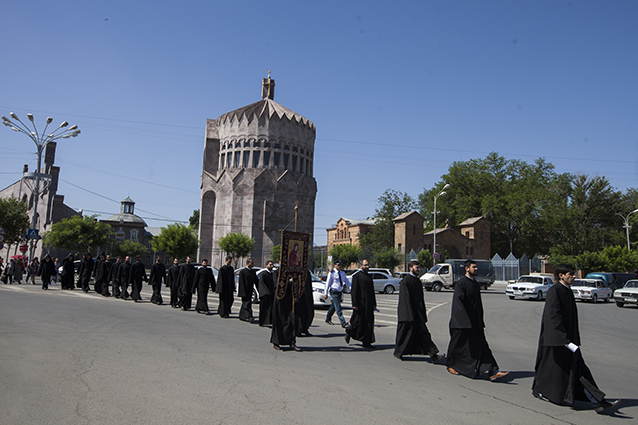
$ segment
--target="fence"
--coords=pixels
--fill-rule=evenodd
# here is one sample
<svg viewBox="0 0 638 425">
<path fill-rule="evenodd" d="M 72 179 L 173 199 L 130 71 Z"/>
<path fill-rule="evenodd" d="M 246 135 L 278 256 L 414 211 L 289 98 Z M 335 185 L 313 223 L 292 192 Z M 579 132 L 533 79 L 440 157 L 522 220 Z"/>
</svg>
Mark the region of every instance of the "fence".
<svg viewBox="0 0 638 425">
<path fill-rule="evenodd" d="M 536 255 L 531 259 L 525 254 L 518 260 L 511 252 L 506 259 L 502 259 L 498 253 L 491 259 L 495 274 L 495 279 L 504 281 L 515 280 L 522 275 L 533 273 L 540 273 L 542 270 L 542 260 Z"/>
</svg>

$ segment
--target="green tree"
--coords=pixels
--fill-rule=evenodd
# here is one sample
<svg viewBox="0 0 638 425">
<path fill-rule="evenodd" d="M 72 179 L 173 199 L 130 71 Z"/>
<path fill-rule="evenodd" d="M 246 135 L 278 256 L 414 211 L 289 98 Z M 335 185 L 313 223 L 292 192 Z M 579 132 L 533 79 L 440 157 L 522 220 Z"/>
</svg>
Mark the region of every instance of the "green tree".
<svg viewBox="0 0 638 425">
<path fill-rule="evenodd" d="M 270 259 L 275 263 L 280 263 L 281 259 L 281 244 L 276 244 L 278 245 L 274 245 L 271 251 L 271 255 Z"/>
<path fill-rule="evenodd" d="M 403 259 L 401 254 L 398 251 L 391 247 L 383 249 L 376 253 L 374 261 L 379 267 L 386 268 L 392 270 L 396 267 L 403 263 Z"/>
<path fill-rule="evenodd" d="M 106 245 L 111 242 L 113 232 L 111 226 L 105 223 L 98 222 L 95 215 L 91 216 L 74 216 L 53 224 L 50 231 L 46 232 L 43 236 L 43 242 L 45 246 L 60 249 L 66 249 L 72 251 L 79 252 L 90 251 Z"/>
<path fill-rule="evenodd" d="M 134 258 L 138 255 L 144 255 L 148 253 L 149 249 L 143 244 L 138 241 L 126 240 L 115 244 L 113 248 L 113 254 L 120 256 L 129 256 Z"/>
<path fill-rule="evenodd" d="M 370 232 L 360 238 L 360 244 L 361 248 L 370 247 L 375 253 L 387 248 L 394 247 L 394 218 L 404 213 L 415 210 L 417 206 L 416 201 L 409 194 L 391 189 L 387 189 L 378 199 L 378 207 L 375 211 L 374 219 L 375 225 Z"/>
<path fill-rule="evenodd" d="M 239 259 L 245 257 L 251 253 L 255 243 L 254 239 L 241 232 L 237 233 L 229 233 L 217 241 L 218 246 L 225 252 L 229 254 L 234 258 L 235 266 L 237 266 Z"/>
<path fill-rule="evenodd" d="M 189 227 L 195 231 L 196 232 L 198 231 L 200 219 L 200 210 L 198 209 L 194 210 L 192 215 L 189 219 Z"/>
<path fill-rule="evenodd" d="M 417 259 L 419 262 L 423 271 L 428 270 L 433 266 L 433 260 L 432 255 L 430 251 L 426 249 L 423 249 L 417 253 Z"/>
<path fill-rule="evenodd" d="M 353 263 L 358 265 L 359 253 L 360 249 L 356 246 L 352 245 L 347 245 L 334 245 L 330 250 L 330 255 L 332 256 L 333 262 L 337 260 L 341 260 L 343 268 L 349 268 Z"/>
<path fill-rule="evenodd" d="M 30 225 L 27 213 L 26 205 L 14 197 L 4 199 L 0 199 L 0 225 L 5 231 L 3 244 L 10 245 L 19 241 L 21 235 L 26 233 Z"/>
<path fill-rule="evenodd" d="M 567 255 L 556 252 L 550 255 L 549 263 L 555 266 L 562 263 L 569 264 L 582 271 L 584 275 L 593 272 L 632 272 L 638 268 L 638 251 L 629 251 L 626 246 L 611 246 L 605 248 L 599 252 L 593 252 L 589 251 L 581 253 L 577 255 Z"/>
<path fill-rule="evenodd" d="M 188 256 L 194 257 L 196 255 L 199 242 L 194 232 L 196 230 L 189 226 L 179 223 L 174 223 L 162 228 L 160 232 L 151 242 L 153 249 L 158 252 L 163 252 L 169 255 L 170 257 L 183 259 Z"/>
</svg>

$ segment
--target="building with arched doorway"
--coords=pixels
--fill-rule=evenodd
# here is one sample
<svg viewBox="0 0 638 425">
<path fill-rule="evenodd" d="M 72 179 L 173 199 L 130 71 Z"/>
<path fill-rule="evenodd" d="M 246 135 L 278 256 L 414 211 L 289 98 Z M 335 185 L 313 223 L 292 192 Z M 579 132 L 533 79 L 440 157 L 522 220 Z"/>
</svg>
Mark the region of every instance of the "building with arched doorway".
<svg viewBox="0 0 638 425">
<path fill-rule="evenodd" d="M 229 233 L 244 233 L 256 241 L 251 255 L 257 267 L 269 259 L 273 246 L 280 243 L 282 229 L 294 230 L 295 207 L 298 202 L 297 232 L 312 233 L 314 226 L 314 207 L 317 188 L 313 173 L 314 146 L 316 131 L 314 124 L 309 120 L 274 101 L 275 81 L 269 77 L 262 80 L 262 100 L 207 121 L 206 136 L 204 151 L 201 192 L 198 260 L 209 259 L 213 265 L 221 265 L 224 254 L 217 245 L 218 240 Z"/>
</svg>

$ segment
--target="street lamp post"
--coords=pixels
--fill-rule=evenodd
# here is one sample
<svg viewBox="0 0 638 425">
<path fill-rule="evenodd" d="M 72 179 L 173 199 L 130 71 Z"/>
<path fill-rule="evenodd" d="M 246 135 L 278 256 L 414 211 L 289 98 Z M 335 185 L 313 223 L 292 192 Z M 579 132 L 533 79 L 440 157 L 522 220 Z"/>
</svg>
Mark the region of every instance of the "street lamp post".
<svg viewBox="0 0 638 425">
<path fill-rule="evenodd" d="M 42 155 L 47 145 L 57 139 L 75 137 L 81 133 L 76 124 L 68 128 L 69 123 L 65 121 L 60 124 L 55 130 L 48 134 L 47 133 L 48 126 L 54 121 L 51 117 L 47 117 L 46 121 L 46 125 L 40 133 L 35 124 L 33 114 L 29 113 L 26 115 L 31 124 L 33 130 L 29 129 L 26 124 L 22 122 L 13 111 L 9 114 L 12 119 L 2 116 L 2 123 L 13 130 L 26 135 L 35 143 L 37 150 L 37 168 L 35 172 L 30 172 L 24 173 L 25 182 L 32 192 L 34 197 L 32 221 L 31 222 L 31 229 L 36 229 L 37 221 L 37 209 L 39 197 L 48 187 L 51 181 L 51 175 L 41 172 L 42 162 Z M 29 260 L 33 260 L 34 242 L 35 238 L 32 238 L 30 243 Z M 43 187 L 39 186 L 42 180 Z M 30 180 L 34 181 L 32 184 Z"/>
<path fill-rule="evenodd" d="M 438 194 L 434 196 L 434 209 L 433 213 L 434 217 L 434 222 L 433 245 L 433 251 L 434 264 L 436 264 L 437 260 L 438 260 L 436 242 L 436 235 L 437 231 L 436 222 L 437 211 L 436 207 L 437 199 L 442 195 L 446 194 L 445 189 L 449 188 L 451 184 L 446 184 Z"/>
<path fill-rule="evenodd" d="M 638 212 L 638 209 L 636 209 L 631 212 L 625 216 L 618 212 L 617 214 L 623 218 L 624 222 L 624 226 L 623 226 L 626 230 L 627 246 L 629 252 L 630 250 L 630 245 L 629 228 L 631 227 L 629 224 L 629 216 L 634 213 Z"/>
</svg>

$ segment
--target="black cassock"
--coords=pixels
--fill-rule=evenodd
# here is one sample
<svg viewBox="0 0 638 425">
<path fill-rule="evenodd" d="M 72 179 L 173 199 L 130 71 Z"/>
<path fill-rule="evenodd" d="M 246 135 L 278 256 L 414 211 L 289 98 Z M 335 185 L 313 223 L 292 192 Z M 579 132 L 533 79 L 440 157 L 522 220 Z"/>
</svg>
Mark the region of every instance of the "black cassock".
<svg viewBox="0 0 638 425">
<path fill-rule="evenodd" d="M 180 266 L 174 264 L 168 269 L 167 274 L 166 283 L 170 289 L 170 305 L 173 307 L 179 307 L 179 297 L 180 287 L 179 274 Z"/>
<path fill-rule="evenodd" d="M 350 321 L 351 326 L 346 328 L 346 332 L 351 338 L 362 342 L 364 346 L 370 345 L 375 342 L 374 327 L 374 309 L 376 306 L 376 300 L 374 288 L 374 283 L 371 276 L 366 272 L 360 271 L 353 275 L 351 286 L 351 299 L 353 311 Z"/>
<path fill-rule="evenodd" d="M 105 262 L 103 253 L 101 253 L 95 261 L 94 267 L 93 276 L 95 280 L 94 285 L 94 289 L 96 293 L 103 294 L 103 289 L 104 281 L 106 277 L 104 274 L 103 265 Z"/>
<path fill-rule="evenodd" d="M 89 284 L 93 269 L 95 264 L 94 260 L 85 255 L 78 268 L 77 272 L 79 276 L 79 279 L 77 283 L 77 287 L 82 289 L 84 292 L 88 292 L 90 289 Z"/>
<path fill-rule="evenodd" d="M 418 278 L 412 275 L 406 275 L 400 283 L 398 310 L 398 321 L 397 326 L 394 356 L 399 357 L 412 354 L 427 354 L 434 357 L 438 352 L 438 349 L 431 339 L 431 335 L 426 325 L 427 317 L 422 284 Z"/>
<path fill-rule="evenodd" d="M 224 265 L 219 270 L 218 279 L 216 283 L 215 292 L 219 293 L 219 298 L 218 313 L 220 317 L 227 318 L 231 313 L 231 308 L 234 301 L 235 284 L 234 275 L 234 268 L 229 265 Z"/>
<path fill-rule="evenodd" d="M 166 280 L 166 268 L 164 264 L 160 262 L 155 262 L 151 268 L 149 282 L 152 286 L 153 290 L 153 294 L 151 298 L 151 303 L 159 305 L 163 305 L 163 299 L 161 293 L 161 288 L 162 282 Z"/>
<path fill-rule="evenodd" d="M 180 287 L 179 300 L 179 306 L 187 310 L 191 308 L 192 304 L 192 296 L 193 284 L 195 273 L 195 269 L 193 265 L 187 263 L 180 266 L 179 274 L 178 278 Z"/>
<path fill-rule="evenodd" d="M 111 269 L 113 265 L 110 261 L 105 260 L 102 264 L 102 266 L 103 286 L 101 294 L 106 297 L 108 297 L 112 295 L 109 291 L 109 283 L 111 275 Z"/>
<path fill-rule="evenodd" d="M 194 279 L 194 286 L 193 291 L 197 290 L 197 302 L 195 308 L 196 312 L 209 312 L 208 301 L 207 302 L 208 294 L 212 286 L 215 286 L 215 279 L 212 270 L 207 267 L 201 267 L 196 271 Z"/>
<path fill-rule="evenodd" d="M 259 315 L 259 326 L 272 325 L 273 299 L 275 288 L 273 273 L 266 270 L 260 274 L 258 288 L 260 298 Z"/>
<path fill-rule="evenodd" d="M 480 291 L 480 284 L 475 280 L 464 276 L 455 283 L 449 327 L 450 331 L 450 341 L 447 356 L 446 366 L 454 369 L 462 375 L 472 378 L 476 378 L 482 373 L 489 371 L 497 370 L 498 366 L 486 340 L 484 330 L 485 326 L 483 309 Z"/>
<path fill-rule="evenodd" d="M 571 343 L 581 346 L 580 340 L 577 309 L 571 288 L 559 283 L 550 288 L 547 295 L 541 323 L 541 327 L 535 369 L 536 374 L 532 388 L 554 403 L 572 405 L 574 400 L 589 401 L 584 392 L 585 387 L 600 403 L 606 395 L 599 390 L 590 371 L 583 360 L 580 347 L 574 354 L 565 345 Z"/>
<path fill-rule="evenodd" d="M 292 313 L 293 303 L 293 294 L 291 280 L 286 281 L 285 295 L 279 300 L 275 294 L 274 299 L 273 311 L 272 320 L 273 318 L 271 337 L 270 342 L 277 345 L 291 345 L 295 344 L 296 331 L 295 320 Z"/>
<path fill-rule="evenodd" d="M 295 312 L 297 331 L 297 337 L 303 334 L 310 335 L 309 330 L 314 318 L 314 301 L 312 291 L 312 279 L 309 271 L 307 271 L 303 294 L 299 298 L 295 305 Z"/>
<path fill-rule="evenodd" d="M 138 261 L 132 265 L 131 269 L 130 278 L 129 280 L 131 284 L 131 298 L 136 302 L 142 300 L 141 293 L 143 282 L 148 280 L 145 270 L 145 265 L 140 261 Z"/>
<path fill-rule="evenodd" d="M 241 320 L 250 322 L 253 318 L 252 303 L 252 296 L 255 285 L 258 281 L 255 270 L 251 268 L 245 268 L 240 271 L 238 282 L 238 294 L 242 299 L 242 303 L 238 318 Z"/>
<path fill-rule="evenodd" d="M 132 266 L 129 261 L 125 261 L 118 267 L 117 278 L 121 287 L 120 298 L 125 300 L 129 297 L 128 288 L 131 271 Z"/>
</svg>

